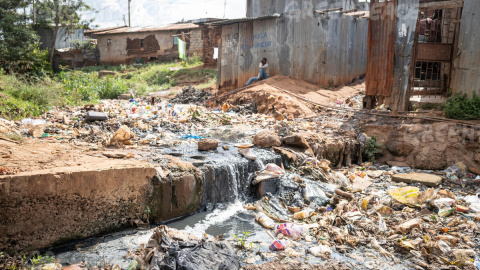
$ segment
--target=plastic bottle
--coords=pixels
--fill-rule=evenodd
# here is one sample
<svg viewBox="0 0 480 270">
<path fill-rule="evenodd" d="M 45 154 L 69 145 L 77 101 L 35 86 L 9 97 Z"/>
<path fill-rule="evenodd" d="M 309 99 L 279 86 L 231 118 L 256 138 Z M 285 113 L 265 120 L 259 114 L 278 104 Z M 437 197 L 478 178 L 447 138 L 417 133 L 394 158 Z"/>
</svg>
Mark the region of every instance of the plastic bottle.
<svg viewBox="0 0 480 270">
<path fill-rule="evenodd" d="M 307 235 L 309 231 L 308 227 L 304 225 L 300 225 L 289 223 L 283 223 L 275 226 L 275 231 L 277 234 L 280 233 L 284 234 L 285 236 L 289 236 L 295 238 L 299 238 L 299 237 Z"/>
<path fill-rule="evenodd" d="M 292 217 L 295 219 L 300 220 L 306 219 L 307 218 L 311 216 L 314 212 L 314 210 L 312 209 L 305 209 L 305 210 L 295 213 L 294 213 Z"/>
<path fill-rule="evenodd" d="M 436 240 L 442 240 L 448 243 L 455 245 L 458 241 L 458 239 L 457 238 L 450 235 L 446 235 L 444 236 L 438 236 L 437 235 Z"/>
<path fill-rule="evenodd" d="M 256 215 L 256 221 L 260 223 L 263 227 L 270 229 L 273 229 L 275 226 L 275 222 L 265 214 L 262 212 L 261 212 Z"/>
</svg>

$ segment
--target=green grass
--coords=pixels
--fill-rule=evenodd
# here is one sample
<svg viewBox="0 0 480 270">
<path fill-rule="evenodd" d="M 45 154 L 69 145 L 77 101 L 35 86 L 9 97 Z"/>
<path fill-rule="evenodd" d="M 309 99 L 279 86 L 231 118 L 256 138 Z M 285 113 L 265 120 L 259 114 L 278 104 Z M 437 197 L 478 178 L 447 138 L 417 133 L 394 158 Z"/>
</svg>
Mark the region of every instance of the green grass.
<svg viewBox="0 0 480 270">
<path fill-rule="evenodd" d="M 78 70 L 64 71 L 51 77 L 47 76 L 41 77 L 24 77 L 17 75 L 9 75 L 0 70 L 0 117 L 11 119 L 21 119 L 27 117 L 38 116 L 56 106 L 60 107 L 68 105 L 78 105 L 86 103 L 96 103 L 102 99 L 115 99 L 119 95 L 134 90 L 139 97 L 152 92 L 167 90 L 174 86 L 197 85 L 201 90 L 216 83 L 216 69 L 203 69 L 201 59 L 193 56 L 185 65 L 181 62 L 161 63 L 150 63 L 141 65 L 99 66 L 89 67 Z M 98 71 L 105 70 L 118 71 L 118 77 L 106 76 L 98 79 Z"/>
</svg>

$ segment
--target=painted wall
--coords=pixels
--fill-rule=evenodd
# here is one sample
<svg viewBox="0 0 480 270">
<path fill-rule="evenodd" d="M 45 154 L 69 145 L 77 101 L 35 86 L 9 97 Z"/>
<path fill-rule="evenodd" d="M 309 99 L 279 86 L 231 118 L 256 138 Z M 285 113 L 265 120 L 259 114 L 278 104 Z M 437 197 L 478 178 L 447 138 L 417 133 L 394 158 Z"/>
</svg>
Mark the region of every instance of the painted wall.
<svg viewBox="0 0 480 270">
<path fill-rule="evenodd" d="M 315 84 L 324 86 L 345 84 L 365 74 L 366 70 L 367 39 L 368 23 L 367 19 L 334 13 L 327 15 L 314 15 L 300 19 L 284 17 L 276 19 L 260 20 L 223 26 L 222 31 L 222 41 L 220 52 L 218 86 L 223 89 L 236 88 L 243 86 L 249 78 L 258 74 L 258 64 L 263 57 L 268 58 L 271 76 L 279 75 L 296 77 Z"/>
<path fill-rule="evenodd" d="M 100 62 L 103 64 L 118 64 L 135 62 L 140 59 L 149 59 L 150 57 L 154 57 L 160 60 L 165 59 L 174 59 L 178 58 L 177 45 L 174 45 L 173 40 L 173 36 L 177 34 L 177 31 L 161 31 L 157 32 L 131 33 L 112 34 L 98 35 L 97 44 L 100 54 Z M 141 39 L 152 38 L 151 36 L 153 36 L 157 43 L 155 44 L 145 43 L 143 53 L 139 47 L 139 43 Z M 138 45 L 133 54 L 127 50 L 127 45 L 128 39 Z M 201 37 L 201 29 L 195 29 L 191 31 L 193 37 Z M 203 43 L 195 44 L 195 50 L 201 51 Z M 111 39 L 111 45 L 108 45 L 108 39 Z M 154 50 L 150 49 L 154 46 Z M 189 50 L 190 46 L 187 47 Z M 151 45 L 149 49 L 149 44 Z"/>
<path fill-rule="evenodd" d="M 258 17 L 266 15 L 272 15 L 276 13 L 283 14 L 298 15 L 301 10 L 322 10 L 342 7 L 344 10 L 356 8 L 359 10 L 368 10 L 368 3 L 357 0 L 312 0 L 308 1 L 300 0 L 247 0 L 247 17 Z"/>
<path fill-rule="evenodd" d="M 474 90 L 479 97 L 480 95 L 480 51 L 479 47 L 480 41 L 480 31 L 478 31 L 478 27 L 480 24 L 480 1 L 476 0 L 465 0 L 464 5 L 462 18 L 460 26 L 460 31 L 458 39 L 458 53 L 456 54 L 457 58 L 453 62 L 454 67 L 453 72 L 451 87 L 454 93 L 465 93 L 471 96 Z"/>
</svg>

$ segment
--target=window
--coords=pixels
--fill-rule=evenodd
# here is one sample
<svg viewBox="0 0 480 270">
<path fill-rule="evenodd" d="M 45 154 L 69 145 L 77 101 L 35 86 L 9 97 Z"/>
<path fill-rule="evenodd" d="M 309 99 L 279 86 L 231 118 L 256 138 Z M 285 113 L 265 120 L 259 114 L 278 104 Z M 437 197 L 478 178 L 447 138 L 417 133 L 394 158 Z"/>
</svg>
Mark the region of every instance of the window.
<svg viewBox="0 0 480 270">
<path fill-rule="evenodd" d="M 141 39 L 140 42 L 140 47 L 143 48 L 144 46 L 144 39 Z"/>
<path fill-rule="evenodd" d="M 111 44 L 111 39 L 107 39 L 107 46 L 110 46 Z"/>
<path fill-rule="evenodd" d="M 178 45 L 178 37 L 174 36 L 176 37 L 173 37 L 173 43 L 174 45 Z"/>
</svg>

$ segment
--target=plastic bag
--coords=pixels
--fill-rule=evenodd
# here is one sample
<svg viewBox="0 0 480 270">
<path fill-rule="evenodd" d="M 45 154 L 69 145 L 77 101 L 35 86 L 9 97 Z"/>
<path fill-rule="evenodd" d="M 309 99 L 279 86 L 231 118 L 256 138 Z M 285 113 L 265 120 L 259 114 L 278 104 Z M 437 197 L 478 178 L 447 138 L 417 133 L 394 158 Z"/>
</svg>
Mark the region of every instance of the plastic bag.
<svg viewBox="0 0 480 270">
<path fill-rule="evenodd" d="M 307 250 L 307 252 L 311 253 L 313 256 L 320 257 L 324 257 L 322 258 L 329 257 L 332 253 L 332 251 L 330 247 L 325 245 L 318 245 L 320 246 L 313 247 Z"/>
<path fill-rule="evenodd" d="M 343 187 L 347 187 L 350 186 L 350 183 L 346 176 L 344 174 L 337 172 L 335 174 L 336 182 L 335 180 L 336 184 L 337 184 Z"/>
<path fill-rule="evenodd" d="M 261 212 L 256 215 L 256 221 L 260 223 L 263 227 L 270 229 L 273 229 L 275 226 L 275 222 L 265 214 Z"/>
<path fill-rule="evenodd" d="M 442 198 L 434 201 L 434 205 L 440 208 L 448 207 L 449 209 L 453 205 L 455 201 L 454 199 L 446 198 Z"/>
<path fill-rule="evenodd" d="M 399 202 L 406 205 L 411 205 L 418 206 L 418 194 L 419 188 L 408 186 L 409 187 L 397 188 L 399 189 L 389 190 L 388 192 L 393 198 L 394 199 Z"/>
</svg>

